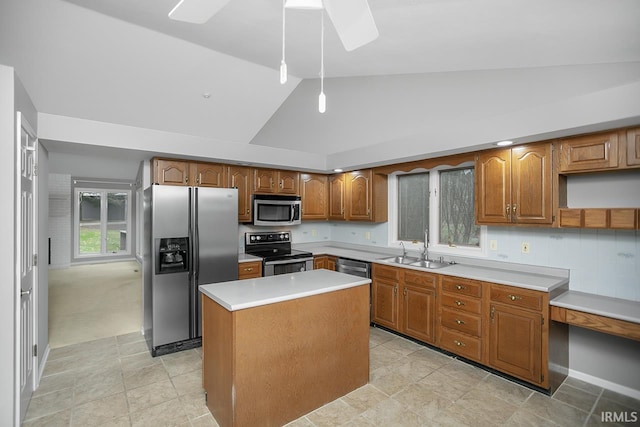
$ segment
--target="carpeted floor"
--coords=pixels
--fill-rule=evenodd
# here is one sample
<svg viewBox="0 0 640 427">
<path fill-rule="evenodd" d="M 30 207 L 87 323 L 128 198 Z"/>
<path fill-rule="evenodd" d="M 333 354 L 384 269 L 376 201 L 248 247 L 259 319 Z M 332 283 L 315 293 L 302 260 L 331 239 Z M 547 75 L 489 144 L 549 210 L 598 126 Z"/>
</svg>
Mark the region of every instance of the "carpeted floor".
<svg viewBox="0 0 640 427">
<path fill-rule="evenodd" d="M 49 271 L 49 344 L 52 348 L 140 331 L 142 323 L 142 267 L 135 261 L 118 262 L 75 266 L 69 268 Z"/>
</svg>

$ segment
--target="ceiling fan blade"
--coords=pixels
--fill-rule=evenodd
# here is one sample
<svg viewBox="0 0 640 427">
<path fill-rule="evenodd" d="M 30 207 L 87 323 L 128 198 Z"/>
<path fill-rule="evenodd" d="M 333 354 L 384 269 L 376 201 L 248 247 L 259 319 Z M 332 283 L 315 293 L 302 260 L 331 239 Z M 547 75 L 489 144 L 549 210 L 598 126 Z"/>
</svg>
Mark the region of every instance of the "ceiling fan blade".
<svg viewBox="0 0 640 427">
<path fill-rule="evenodd" d="M 229 2 L 231 0 L 181 0 L 169 13 L 169 18 L 180 21 L 192 23 L 201 24 L 206 22 Z"/>
<path fill-rule="evenodd" d="M 379 34 L 369 6 L 367 0 L 324 0 L 324 5 L 327 12 L 334 25 L 341 40 L 346 50 L 351 51 L 368 43 L 376 39 Z"/>
</svg>

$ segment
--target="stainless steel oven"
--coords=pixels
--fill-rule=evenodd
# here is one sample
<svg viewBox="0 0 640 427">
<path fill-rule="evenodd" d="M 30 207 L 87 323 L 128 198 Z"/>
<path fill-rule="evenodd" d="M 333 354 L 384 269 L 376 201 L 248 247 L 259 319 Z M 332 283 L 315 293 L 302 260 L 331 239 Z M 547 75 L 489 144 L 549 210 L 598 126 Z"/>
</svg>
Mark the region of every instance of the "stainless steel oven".
<svg viewBox="0 0 640 427">
<path fill-rule="evenodd" d="M 251 232 L 245 233 L 245 253 L 261 257 L 263 260 L 263 276 L 271 276 L 295 272 L 313 270 L 313 254 L 309 252 L 291 249 L 291 231 L 279 231 L 277 232 Z"/>
</svg>

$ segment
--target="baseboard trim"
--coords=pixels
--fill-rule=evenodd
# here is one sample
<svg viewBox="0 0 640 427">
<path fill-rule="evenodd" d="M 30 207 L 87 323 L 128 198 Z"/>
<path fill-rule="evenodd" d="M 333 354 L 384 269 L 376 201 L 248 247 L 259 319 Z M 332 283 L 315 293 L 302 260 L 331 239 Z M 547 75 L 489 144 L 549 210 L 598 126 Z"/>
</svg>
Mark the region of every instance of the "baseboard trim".
<svg viewBox="0 0 640 427">
<path fill-rule="evenodd" d="M 579 371 L 569 369 L 569 376 L 601 387 L 633 398 L 639 400 L 640 400 L 640 390 L 638 390 L 604 379 Z"/>
</svg>

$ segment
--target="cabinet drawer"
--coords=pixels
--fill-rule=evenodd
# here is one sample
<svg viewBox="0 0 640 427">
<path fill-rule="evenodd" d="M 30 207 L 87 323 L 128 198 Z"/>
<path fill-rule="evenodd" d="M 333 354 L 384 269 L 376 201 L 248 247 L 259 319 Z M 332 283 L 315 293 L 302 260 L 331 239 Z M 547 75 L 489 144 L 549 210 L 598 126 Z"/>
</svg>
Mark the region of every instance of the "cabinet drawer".
<svg viewBox="0 0 640 427">
<path fill-rule="evenodd" d="M 458 310 L 462 310 L 473 313 L 480 314 L 481 312 L 481 300 L 463 295 L 457 295 L 444 292 L 442 294 L 442 305 L 445 307 L 454 308 Z"/>
<path fill-rule="evenodd" d="M 481 297 L 482 291 L 482 287 L 480 283 L 476 282 L 466 279 L 451 277 L 446 277 L 442 276 L 442 290 L 456 294 L 460 294 L 467 295 L 475 297 Z"/>
<path fill-rule="evenodd" d="M 405 284 L 409 284 L 417 286 L 427 287 L 434 288 L 436 281 L 436 276 L 431 274 L 427 273 L 418 272 L 410 270 L 406 270 L 404 273 L 404 280 Z"/>
<path fill-rule="evenodd" d="M 452 330 L 445 328 L 441 328 L 441 339 L 440 346 L 444 349 L 464 357 L 477 361 L 481 361 L 482 348 L 480 339 Z"/>
<path fill-rule="evenodd" d="M 238 264 L 238 277 L 240 280 L 250 278 L 257 278 L 262 276 L 262 263 L 258 261 L 254 262 L 244 262 Z"/>
<path fill-rule="evenodd" d="M 539 311 L 542 310 L 544 297 L 542 293 L 513 287 L 493 284 L 491 286 L 491 301 L 500 302 L 507 305 L 520 307 Z"/>
<path fill-rule="evenodd" d="M 610 227 L 616 229 L 635 229 L 637 225 L 636 222 L 636 210 L 631 208 L 618 208 L 616 209 L 610 209 Z"/>
<path fill-rule="evenodd" d="M 481 337 L 481 326 L 482 324 L 480 316 L 466 313 L 459 310 L 451 310 L 446 308 L 442 310 L 441 321 L 441 325 L 447 328 L 455 330 L 478 337 Z"/>
<path fill-rule="evenodd" d="M 560 224 L 561 227 L 584 227 L 584 209 L 559 208 Z"/>
<path fill-rule="evenodd" d="M 373 263 L 373 278 L 383 278 L 390 279 L 396 281 L 399 279 L 399 275 L 400 271 L 399 268 L 383 265 Z"/>
</svg>

